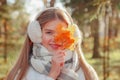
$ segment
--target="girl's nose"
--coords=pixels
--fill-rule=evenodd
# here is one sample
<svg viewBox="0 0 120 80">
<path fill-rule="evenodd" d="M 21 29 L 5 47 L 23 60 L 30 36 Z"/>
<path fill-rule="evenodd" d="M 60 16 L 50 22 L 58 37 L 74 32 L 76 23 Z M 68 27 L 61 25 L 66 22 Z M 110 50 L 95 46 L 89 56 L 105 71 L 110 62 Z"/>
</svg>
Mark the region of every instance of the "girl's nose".
<svg viewBox="0 0 120 80">
<path fill-rule="evenodd" d="M 54 34 L 52 37 L 52 41 L 55 41 L 55 38 L 57 34 Z"/>
<path fill-rule="evenodd" d="M 51 41 L 54 41 L 55 37 L 55 36 L 54 34 L 51 38 Z"/>
</svg>

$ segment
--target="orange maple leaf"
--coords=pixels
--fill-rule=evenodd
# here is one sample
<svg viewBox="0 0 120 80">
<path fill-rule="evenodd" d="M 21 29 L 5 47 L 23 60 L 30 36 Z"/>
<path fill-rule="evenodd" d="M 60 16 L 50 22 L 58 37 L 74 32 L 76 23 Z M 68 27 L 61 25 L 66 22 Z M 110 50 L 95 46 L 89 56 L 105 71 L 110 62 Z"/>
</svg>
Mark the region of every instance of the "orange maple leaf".
<svg viewBox="0 0 120 80">
<path fill-rule="evenodd" d="M 69 49 L 71 45 L 75 42 L 75 38 L 74 40 L 73 35 L 70 34 L 74 32 L 70 32 L 70 30 L 69 30 L 63 26 L 61 25 L 63 24 L 58 24 L 56 30 L 57 34 L 54 39 L 55 43 L 61 45 L 61 49 Z"/>
</svg>

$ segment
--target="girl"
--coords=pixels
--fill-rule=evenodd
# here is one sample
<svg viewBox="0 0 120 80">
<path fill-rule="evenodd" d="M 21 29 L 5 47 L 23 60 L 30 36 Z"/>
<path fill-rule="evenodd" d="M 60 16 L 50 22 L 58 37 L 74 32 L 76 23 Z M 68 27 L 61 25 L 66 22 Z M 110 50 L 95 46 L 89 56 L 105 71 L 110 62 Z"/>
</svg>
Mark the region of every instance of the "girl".
<svg viewBox="0 0 120 80">
<path fill-rule="evenodd" d="M 19 58 L 15 65 L 9 73 L 7 77 L 6 76 L 6 80 L 99 80 L 95 71 L 86 61 L 83 55 L 81 48 L 81 43 L 82 37 L 80 32 L 77 26 L 75 26 L 76 28 L 74 33 L 74 37 L 78 38 L 77 42 L 74 45 L 74 49 L 73 51 L 66 49 L 60 49 L 61 45 L 55 43 L 55 37 L 58 33 L 59 29 L 58 32 L 56 29 L 59 25 L 65 27 L 65 28 L 69 26 L 67 25 L 74 24 L 71 17 L 70 16 L 67 12 L 61 9 L 52 7 L 50 8 L 45 9 L 39 13 L 38 14 L 34 20 L 29 24 L 27 32 L 27 36 L 23 47 Z"/>
</svg>

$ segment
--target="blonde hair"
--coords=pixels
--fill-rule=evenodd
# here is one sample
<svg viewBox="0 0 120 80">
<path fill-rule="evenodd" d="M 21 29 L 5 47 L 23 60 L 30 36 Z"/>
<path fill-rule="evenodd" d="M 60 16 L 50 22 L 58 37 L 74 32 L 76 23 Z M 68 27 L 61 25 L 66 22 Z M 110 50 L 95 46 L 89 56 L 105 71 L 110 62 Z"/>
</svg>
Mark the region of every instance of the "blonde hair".
<svg viewBox="0 0 120 80">
<path fill-rule="evenodd" d="M 30 44 L 30 40 L 28 36 L 27 36 L 21 51 L 18 59 L 16 63 L 9 73 L 8 74 L 5 80 L 12 80 L 16 79 L 17 80 L 21 80 L 26 73 L 27 71 L 27 69 L 29 65 L 28 62 L 29 64 L 30 49 L 31 51 L 32 44 Z"/>
<path fill-rule="evenodd" d="M 79 58 L 79 62 L 80 66 L 82 69 L 84 73 L 86 80 L 99 80 L 96 72 L 91 65 L 88 64 L 83 55 L 83 53 L 81 47 L 81 42 L 79 42 L 76 46 L 76 50 Z"/>
<path fill-rule="evenodd" d="M 25 42 L 21 51 L 21 53 L 17 62 L 10 72 L 9 73 L 6 79 L 7 80 L 14 80 L 16 77 L 16 80 L 21 80 L 25 75 L 29 66 L 29 61 L 30 53 L 31 53 L 30 51 L 32 47 L 31 42 L 28 36 L 27 35 Z M 54 8 L 56 9 L 51 8 L 53 9 L 48 9 L 42 12 L 41 15 L 40 14 L 37 18 L 37 22 L 38 20 L 41 26 L 42 26 L 41 28 L 48 22 L 57 18 L 58 19 L 62 20 L 63 21 L 67 24 L 69 24 L 69 22 L 73 23 L 71 16 L 67 13 L 63 11 L 62 10 L 57 8 L 58 9 Z M 79 61 L 81 66 L 80 66 L 82 69 L 84 73 L 86 80 L 98 80 L 98 77 L 94 69 L 88 64 L 83 55 L 83 53 L 81 49 L 81 44 L 82 40 L 81 38 L 79 42 L 76 46 L 76 49 L 75 49 L 77 52 L 79 57 Z M 71 20 L 67 21 L 66 17 L 65 19 L 66 16 Z"/>
</svg>

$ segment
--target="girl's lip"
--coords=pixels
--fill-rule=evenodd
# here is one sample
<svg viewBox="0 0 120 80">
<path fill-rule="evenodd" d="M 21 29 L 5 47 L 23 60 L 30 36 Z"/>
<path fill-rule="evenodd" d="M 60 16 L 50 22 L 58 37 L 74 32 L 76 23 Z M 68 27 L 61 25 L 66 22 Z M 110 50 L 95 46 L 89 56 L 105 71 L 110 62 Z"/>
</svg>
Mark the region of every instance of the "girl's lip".
<svg viewBox="0 0 120 80">
<path fill-rule="evenodd" d="M 54 44 L 50 44 L 52 48 L 57 49 L 59 49 L 61 46 L 62 45 Z"/>
</svg>

